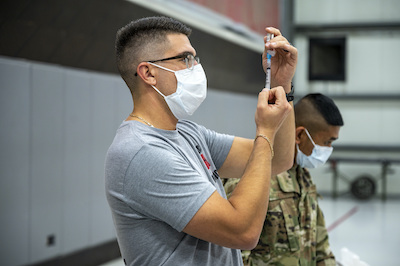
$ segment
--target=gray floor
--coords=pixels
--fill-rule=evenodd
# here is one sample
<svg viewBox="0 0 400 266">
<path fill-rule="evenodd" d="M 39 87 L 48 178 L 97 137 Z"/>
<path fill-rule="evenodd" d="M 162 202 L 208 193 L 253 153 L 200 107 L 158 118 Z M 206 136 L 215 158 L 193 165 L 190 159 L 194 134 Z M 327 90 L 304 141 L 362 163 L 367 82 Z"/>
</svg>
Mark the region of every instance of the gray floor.
<svg viewBox="0 0 400 266">
<path fill-rule="evenodd" d="M 325 196 L 320 202 L 326 220 L 326 224 L 329 231 L 330 241 L 331 247 L 339 262 L 344 262 L 340 251 L 344 248 L 357 255 L 361 261 L 365 262 L 368 266 L 396 266 L 400 265 L 399 260 L 396 255 L 400 252 L 400 199 L 389 199 L 384 202 L 378 197 L 365 201 L 359 201 L 349 196 L 345 196 L 335 200 Z M 120 266 L 125 265 L 121 259 L 117 259 L 102 266 Z"/>
<path fill-rule="evenodd" d="M 339 261 L 342 261 L 340 250 L 345 247 L 359 256 L 361 260 L 372 266 L 378 266 L 382 265 L 389 266 L 396 266 L 400 265 L 399 258 L 397 257 L 400 247 L 400 228 L 399 224 L 400 218 L 400 199 L 389 199 L 384 202 L 378 198 L 367 201 L 360 201 L 345 197 L 334 200 L 327 198 L 320 201 L 326 220 L 327 226 L 332 228 L 329 232 L 331 248 Z"/>
</svg>

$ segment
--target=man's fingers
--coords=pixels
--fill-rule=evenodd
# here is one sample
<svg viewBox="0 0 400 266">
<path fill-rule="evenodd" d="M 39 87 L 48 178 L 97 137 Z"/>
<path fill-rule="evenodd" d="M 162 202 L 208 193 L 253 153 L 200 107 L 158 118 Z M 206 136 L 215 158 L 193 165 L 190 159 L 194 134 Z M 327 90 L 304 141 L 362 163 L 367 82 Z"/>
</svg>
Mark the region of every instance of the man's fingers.
<svg viewBox="0 0 400 266">
<path fill-rule="evenodd" d="M 283 98 L 287 99 L 286 98 L 285 92 L 282 86 L 277 86 L 279 87 L 275 87 L 270 90 L 270 100 L 272 96 L 272 99 L 282 100 Z"/>
<path fill-rule="evenodd" d="M 264 102 L 268 103 L 268 100 L 270 96 L 270 90 L 268 88 L 264 88 L 259 94 L 260 103 L 266 103 Z"/>
<path fill-rule="evenodd" d="M 279 29 L 272 27 L 268 27 L 265 29 L 267 33 L 274 34 L 275 36 L 279 36 L 282 35 Z"/>
</svg>

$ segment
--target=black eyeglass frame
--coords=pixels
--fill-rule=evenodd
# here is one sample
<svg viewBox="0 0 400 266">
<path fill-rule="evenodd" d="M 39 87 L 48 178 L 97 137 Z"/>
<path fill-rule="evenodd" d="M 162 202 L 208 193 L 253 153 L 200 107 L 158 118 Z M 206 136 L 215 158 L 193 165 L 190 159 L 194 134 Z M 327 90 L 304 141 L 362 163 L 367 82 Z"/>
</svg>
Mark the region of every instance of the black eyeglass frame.
<svg viewBox="0 0 400 266">
<path fill-rule="evenodd" d="M 200 58 L 191 54 L 181 54 L 176 56 L 162 59 L 154 60 L 145 61 L 151 63 L 166 61 L 176 59 L 180 59 L 180 58 L 184 59 L 188 59 L 184 62 L 186 63 L 186 67 L 191 70 L 193 69 L 194 65 L 190 68 L 189 67 L 189 62 L 190 58 L 188 57 L 193 57 L 193 61 L 194 60 L 198 63 L 200 63 Z M 137 76 L 137 72 L 136 71 L 135 76 Z"/>
</svg>

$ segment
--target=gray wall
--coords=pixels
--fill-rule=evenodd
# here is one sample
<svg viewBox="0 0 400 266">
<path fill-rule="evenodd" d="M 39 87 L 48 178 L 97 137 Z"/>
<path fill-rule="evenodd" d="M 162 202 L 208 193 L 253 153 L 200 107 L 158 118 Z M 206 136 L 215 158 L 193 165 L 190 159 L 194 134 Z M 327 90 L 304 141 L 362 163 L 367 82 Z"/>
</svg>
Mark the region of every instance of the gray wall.
<svg viewBox="0 0 400 266">
<path fill-rule="evenodd" d="M 113 138 L 115 130 L 125 115 L 131 108 L 130 95 L 121 79 L 114 76 L 30 62 L 0 58 L 0 104 L 1 152 L 0 167 L 1 171 L 0 186 L 1 217 L 0 237 L 3 243 L 0 252 L 0 261 L 2 265 L 18 265 L 35 262 L 71 252 L 107 241 L 114 238 L 114 233 L 111 216 L 104 195 L 104 176 L 103 165 L 105 152 Z M 56 237 L 53 245 L 46 245 L 50 236 Z"/>
</svg>

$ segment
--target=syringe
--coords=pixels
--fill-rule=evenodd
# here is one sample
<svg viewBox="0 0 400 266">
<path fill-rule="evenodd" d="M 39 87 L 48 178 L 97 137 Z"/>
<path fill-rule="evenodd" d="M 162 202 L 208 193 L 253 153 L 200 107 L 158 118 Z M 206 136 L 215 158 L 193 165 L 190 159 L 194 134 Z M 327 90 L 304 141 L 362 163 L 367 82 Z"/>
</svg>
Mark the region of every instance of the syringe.
<svg viewBox="0 0 400 266">
<path fill-rule="evenodd" d="M 275 54 L 275 50 L 267 50 L 267 62 L 266 77 L 265 88 L 267 88 L 269 90 L 271 87 L 271 59 Z M 269 33 L 267 35 L 267 44 L 273 37 L 274 39 L 274 35 Z"/>
</svg>

